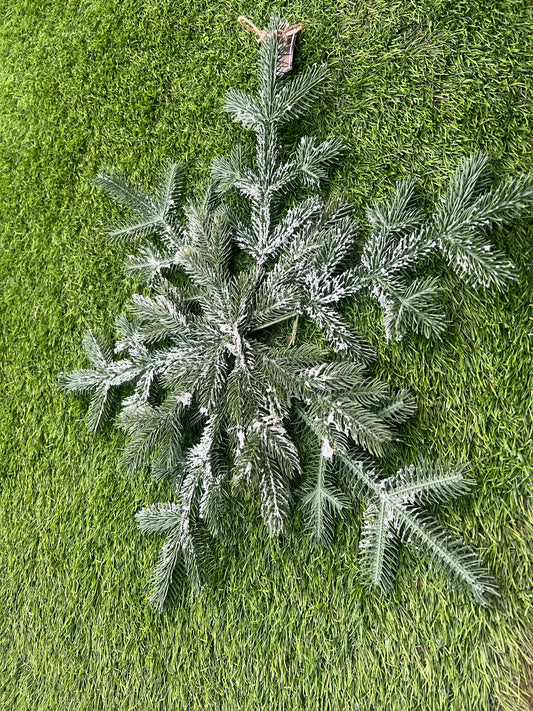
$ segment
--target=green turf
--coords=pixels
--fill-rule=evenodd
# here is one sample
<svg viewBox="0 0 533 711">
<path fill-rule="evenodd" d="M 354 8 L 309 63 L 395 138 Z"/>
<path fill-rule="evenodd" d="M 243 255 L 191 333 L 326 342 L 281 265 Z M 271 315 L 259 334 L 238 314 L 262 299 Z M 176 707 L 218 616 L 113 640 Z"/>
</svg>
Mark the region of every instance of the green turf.
<svg viewBox="0 0 533 711">
<path fill-rule="evenodd" d="M 162 158 L 175 155 L 188 161 L 191 188 L 206 177 L 206 165 L 243 135 L 220 110 L 223 96 L 230 87 L 252 85 L 256 51 L 254 39 L 237 28 L 236 16 L 243 12 L 261 25 L 272 11 L 267 2 L 136 0 L 0 0 L 0 646 L 0 710 L 256 710 L 466 711 L 527 708 L 533 698 L 532 581 L 532 403 L 531 338 L 533 333 L 531 217 L 494 237 L 520 267 L 521 281 L 503 295 L 472 293 L 450 280 L 446 306 L 453 325 L 444 344 L 428 344 L 416 337 L 391 346 L 379 340 L 370 307 L 364 318 L 381 355 L 379 369 L 397 387 L 409 385 L 421 406 L 417 418 L 404 429 L 406 449 L 449 458 L 469 458 L 478 486 L 473 494 L 438 513 L 449 529 L 472 544 L 501 583 L 501 605 L 481 610 L 410 554 L 403 554 L 395 593 L 389 602 L 368 593 L 357 582 L 358 518 L 355 514 L 339 527 L 333 551 L 314 549 L 302 535 L 297 518 L 284 539 L 268 542 L 255 511 L 244 512 L 233 541 L 221 546 L 201 600 L 191 606 L 188 593 L 163 617 L 147 605 L 150 575 L 162 542 L 140 536 L 132 515 L 143 506 L 168 497 L 169 492 L 146 477 L 129 478 L 116 470 L 123 437 L 110 428 L 94 439 L 83 429 L 84 403 L 56 392 L 56 373 L 82 365 L 81 339 L 88 326 L 108 333 L 133 287 L 121 272 L 124 253 L 103 240 L 103 225 L 115 209 L 87 183 L 101 167 L 116 167 L 147 183 Z M 305 23 L 295 65 L 327 60 L 332 72 L 331 91 L 316 112 L 287 134 L 287 144 L 303 131 L 322 137 L 342 134 L 351 150 L 333 177 L 332 191 L 345 193 L 361 211 L 367 200 L 386 195 L 399 177 L 413 173 L 430 194 L 443 186 L 461 155 L 480 148 L 489 152 L 497 175 L 532 169 L 533 5 L 529 0 L 297 0 L 281 6 L 288 19 Z"/>
</svg>

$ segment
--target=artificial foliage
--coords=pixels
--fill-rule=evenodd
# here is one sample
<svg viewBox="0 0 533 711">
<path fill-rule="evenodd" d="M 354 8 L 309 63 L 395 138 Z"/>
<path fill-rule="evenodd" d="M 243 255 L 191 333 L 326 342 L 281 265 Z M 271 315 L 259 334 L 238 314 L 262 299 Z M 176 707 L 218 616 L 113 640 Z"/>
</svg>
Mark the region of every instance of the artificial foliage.
<svg viewBox="0 0 533 711">
<path fill-rule="evenodd" d="M 158 610 L 178 592 L 180 579 L 186 576 L 195 591 L 201 589 L 210 536 L 223 536 L 235 521 L 235 502 L 256 496 L 269 534 L 281 534 L 292 508 L 299 505 L 315 541 L 331 542 L 334 518 L 348 510 L 356 497 L 366 503 L 360 546 L 361 577 L 372 588 L 388 591 L 393 585 L 400 544 L 415 545 L 483 605 L 497 593 L 495 581 L 460 540 L 454 540 L 432 516 L 428 507 L 465 494 L 471 486 L 466 464 L 423 460 L 399 467 L 393 476 L 384 474 L 399 436 L 397 426 L 414 414 L 415 402 L 406 390 L 391 392 L 386 383 L 371 376 L 373 350 L 344 310 L 374 298 L 382 308 L 384 337 L 397 340 L 410 332 L 441 339 L 447 323 L 438 299 L 440 285 L 430 268 L 438 259 L 471 286 L 502 289 L 517 276 L 512 263 L 485 239 L 489 228 L 512 219 L 533 202 L 533 179 L 523 174 L 492 188 L 487 178 L 485 155 L 475 154 L 463 160 L 432 215 L 417 207 L 414 181 L 404 179 L 387 202 L 373 205 L 366 211 L 371 230 L 363 240 L 349 204 L 324 200 L 316 191 L 344 150 L 342 140 L 302 138 L 291 153 L 280 146 L 280 129 L 309 111 L 323 91 L 327 68 L 316 65 L 290 78 L 279 71 L 285 22 L 273 17 L 260 48 L 257 94 L 230 91 L 223 108 L 255 136 L 255 156 L 238 146 L 226 158 L 216 158 L 211 167 L 212 180 L 201 196 L 185 200 L 182 164 L 170 162 L 164 169 L 156 195 L 149 195 L 115 173 L 101 174 L 95 181 L 130 210 L 132 218 L 114 226 L 108 234 L 117 242 L 132 242 L 137 248 L 127 265 L 143 286 L 116 322 L 118 337 L 113 348 L 91 331 L 83 340 L 91 368 L 60 375 L 62 389 L 91 395 L 87 419 L 90 430 L 97 431 L 119 408 L 118 423 L 128 437 L 120 465 L 128 472 L 149 468 L 156 479 L 170 479 L 176 495 L 172 502 L 149 505 L 135 515 L 141 531 L 166 536 L 154 576 L 152 602 Z M 313 323 L 318 335 L 310 343 L 303 336 L 302 323 Z"/>
</svg>

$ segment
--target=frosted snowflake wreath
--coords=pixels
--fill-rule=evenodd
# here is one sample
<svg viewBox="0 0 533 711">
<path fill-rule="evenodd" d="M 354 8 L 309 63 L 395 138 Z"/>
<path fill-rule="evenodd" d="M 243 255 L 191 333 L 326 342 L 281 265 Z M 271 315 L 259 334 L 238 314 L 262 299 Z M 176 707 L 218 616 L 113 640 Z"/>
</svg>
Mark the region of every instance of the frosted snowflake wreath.
<svg viewBox="0 0 533 711">
<path fill-rule="evenodd" d="M 141 531 L 167 536 L 154 576 L 152 601 L 157 610 L 174 597 L 184 574 L 196 591 L 202 586 L 202 563 L 210 537 L 224 534 L 232 522 L 236 497 L 258 496 L 265 525 L 272 536 L 283 531 L 292 505 L 300 504 L 314 539 L 330 542 L 334 517 L 349 509 L 354 495 L 367 501 L 360 546 L 362 577 L 371 587 L 389 591 L 394 581 L 399 543 L 414 543 L 484 605 L 496 593 L 495 581 L 460 541 L 455 540 L 427 513 L 426 504 L 444 502 L 466 493 L 474 482 L 465 477 L 467 465 L 424 462 L 401 467 L 393 477 L 384 477 L 378 463 L 398 435 L 395 427 L 413 414 L 416 405 L 406 390 L 391 393 L 386 383 L 367 375 L 373 356 L 371 346 L 343 314 L 343 305 L 376 298 L 383 310 L 386 337 L 398 339 L 411 331 L 438 338 L 447 325 L 436 298 L 440 287 L 435 277 L 415 275 L 431 258 L 439 257 L 472 286 L 503 288 L 515 275 L 513 264 L 484 240 L 489 225 L 504 223 L 533 202 L 533 179 L 528 176 L 513 177 L 492 190 L 485 179 L 486 156 L 475 154 L 461 163 L 435 215 L 424 215 L 414 203 L 414 182 L 402 181 L 389 201 L 367 210 L 372 232 L 364 244 L 358 266 L 345 266 L 358 236 L 349 205 L 312 195 L 343 150 L 341 139 L 321 141 L 304 136 L 289 157 L 280 149 L 279 128 L 303 115 L 321 94 L 327 74 L 325 66 L 313 66 L 292 78 L 283 76 L 285 22 L 272 17 L 261 42 L 256 96 L 232 90 L 223 108 L 256 137 L 255 157 L 248 158 L 241 146 L 211 164 L 212 183 L 198 200 L 183 201 L 182 166 L 172 162 L 166 167 L 156 196 L 149 196 L 115 174 L 101 174 L 96 181 L 130 210 L 135 219 L 115 226 L 109 236 L 117 242 L 132 241 L 140 245 L 127 266 L 153 294 L 136 295 L 116 323 L 118 338 L 113 349 L 90 331 L 83 342 L 92 368 L 60 375 L 63 390 L 92 394 L 87 420 L 91 430 L 97 431 L 121 401 L 118 423 L 129 437 L 120 463 L 129 473 L 149 466 L 155 478 L 171 480 L 176 500 L 146 507 L 135 515 Z M 301 322 L 312 321 L 323 335 L 324 346 L 301 342 Z M 293 322 L 292 333 L 280 347 L 280 323 Z M 240 194 L 241 212 L 224 198 L 229 190 Z M 307 198 L 295 200 L 297 185 L 306 187 Z"/>
</svg>

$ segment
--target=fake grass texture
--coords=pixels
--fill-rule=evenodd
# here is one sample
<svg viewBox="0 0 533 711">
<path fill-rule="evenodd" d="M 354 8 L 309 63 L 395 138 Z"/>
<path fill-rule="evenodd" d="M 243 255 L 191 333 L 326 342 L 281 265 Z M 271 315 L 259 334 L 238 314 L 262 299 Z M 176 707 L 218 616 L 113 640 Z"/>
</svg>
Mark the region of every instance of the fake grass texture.
<svg viewBox="0 0 533 711">
<path fill-rule="evenodd" d="M 527 709 L 533 693 L 531 502 L 533 383 L 530 351 L 533 332 L 531 218 L 494 237 L 520 268 L 521 280 L 503 295 L 465 290 L 450 279 L 447 307 L 452 326 L 443 345 L 410 338 L 399 344 L 385 345 L 372 325 L 380 313 L 368 307 L 368 334 L 379 353 L 377 372 L 397 387 L 409 386 L 420 407 L 415 422 L 404 428 L 406 449 L 451 459 L 469 459 L 478 485 L 473 494 L 437 513 L 453 535 L 463 535 L 500 581 L 502 600 L 498 607 L 481 610 L 405 553 L 391 600 L 368 594 L 357 581 L 358 515 L 340 525 L 332 551 L 313 548 L 302 535 L 298 518 L 285 538 L 267 541 L 256 510 L 245 510 L 231 546 L 217 550 L 216 565 L 201 599 L 192 606 L 187 593 L 164 617 L 153 613 L 146 601 L 150 576 L 161 542 L 140 536 L 132 515 L 141 507 L 168 497 L 169 491 L 144 476 L 128 477 L 116 470 L 123 437 L 110 428 L 94 439 L 84 429 L 85 405 L 57 393 L 57 372 L 81 366 L 81 335 L 90 327 L 108 334 L 133 287 L 120 271 L 124 252 L 106 243 L 101 235 L 113 208 L 87 184 L 100 168 L 113 167 L 148 183 L 154 166 L 169 155 L 187 161 L 190 186 L 205 179 L 211 157 L 227 152 L 243 135 L 220 110 L 226 90 L 253 82 L 256 42 L 237 27 L 236 16 L 244 12 L 260 25 L 272 12 L 268 4 L 139 2 L 0 2 L 3 20 L 0 37 L 0 511 L 0 709 L 362 709 L 470 709 Z M 463 154 L 479 149 L 489 152 L 497 177 L 531 169 L 532 5 L 527 1 L 399 2 L 315 2 L 281 5 L 288 20 L 306 22 L 296 55 L 296 67 L 325 60 L 333 73 L 330 92 L 314 115 L 293 130 L 295 135 L 343 136 L 351 150 L 332 178 L 331 189 L 351 199 L 360 211 L 369 200 L 386 196 L 398 178 L 414 174 L 424 190 L 438 192 Z"/>
</svg>

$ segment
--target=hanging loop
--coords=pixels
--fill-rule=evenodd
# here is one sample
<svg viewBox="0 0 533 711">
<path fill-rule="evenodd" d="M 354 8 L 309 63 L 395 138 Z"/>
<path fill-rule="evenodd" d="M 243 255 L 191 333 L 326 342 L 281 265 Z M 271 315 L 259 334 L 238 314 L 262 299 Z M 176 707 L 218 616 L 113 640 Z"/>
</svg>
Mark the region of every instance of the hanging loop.
<svg viewBox="0 0 533 711">
<path fill-rule="evenodd" d="M 278 30 L 275 34 L 280 43 L 280 48 L 281 52 L 277 64 L 277 71 L 279 76 L 288 72 L 292 69 L 293 61 L 295 40 L 298 33 L 303 27 L 301 23 L 290 27 L 284 26 L 287 28 L 283 30 Z M 256 27 L 249 19 L 244 16 L 239 16 L 238 21 L 243 28 L 255 34 L 259 43 L 267 36 L 271 36 L 267 32 Z"/>
<path fill-rule="evenodd" d="M 239 16 L 238 21 L 244 29 L 256 34 L 258 43 L 262 41 L 266 35 L 266 32 L 261 30 L 254 25 L 254 23 L 244 16 Z"/>
</svg>

